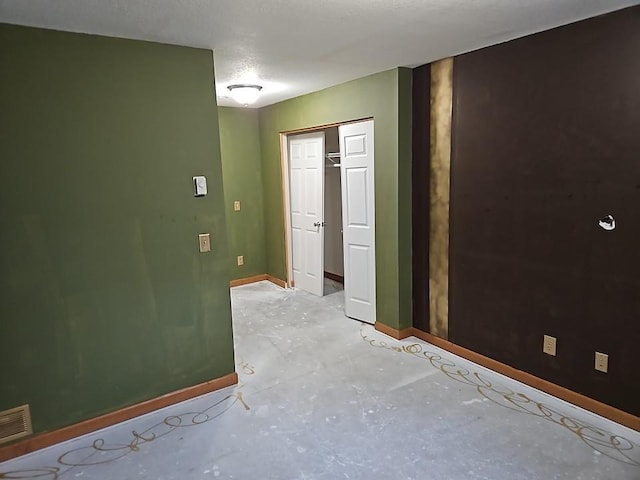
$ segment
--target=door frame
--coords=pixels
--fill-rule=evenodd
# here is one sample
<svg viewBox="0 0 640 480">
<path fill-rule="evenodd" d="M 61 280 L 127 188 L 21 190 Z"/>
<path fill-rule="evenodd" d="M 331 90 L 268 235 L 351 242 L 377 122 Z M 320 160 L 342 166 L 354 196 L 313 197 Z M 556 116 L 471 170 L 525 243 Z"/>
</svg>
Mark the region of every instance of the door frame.
<svg viewBox="0 0 640 480">
<path fill-rule="evenodd" d="M 293 279 L 292 256 L 290 197 L 289 158 L 288 145 L 290 136 L 324 130 L 328 128 L 371 120 L 375 117 L 360 118 L 298 129 L 279 132 L 280 144 L 281 171 L 282 189 L 282 195 L 284 218 L 285 254 L 285 266 L 286 278 L 285 280 L 286 288 L 291 288 L 295 286 Z"/>
</svg>

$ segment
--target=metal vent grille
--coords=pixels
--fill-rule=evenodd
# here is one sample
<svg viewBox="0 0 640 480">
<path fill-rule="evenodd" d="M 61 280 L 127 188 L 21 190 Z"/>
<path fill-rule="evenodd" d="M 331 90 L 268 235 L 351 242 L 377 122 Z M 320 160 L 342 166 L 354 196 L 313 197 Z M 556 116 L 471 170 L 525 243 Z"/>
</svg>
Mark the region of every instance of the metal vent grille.
<svg viewBox="0 0 640 480">
<path fill-rule="evenodd" d="M 19 407 L 0 412 L 0 444 L 4 443 L 32 434 L 32 426 L 29 405 L 24 405 Z"/>
</svg>

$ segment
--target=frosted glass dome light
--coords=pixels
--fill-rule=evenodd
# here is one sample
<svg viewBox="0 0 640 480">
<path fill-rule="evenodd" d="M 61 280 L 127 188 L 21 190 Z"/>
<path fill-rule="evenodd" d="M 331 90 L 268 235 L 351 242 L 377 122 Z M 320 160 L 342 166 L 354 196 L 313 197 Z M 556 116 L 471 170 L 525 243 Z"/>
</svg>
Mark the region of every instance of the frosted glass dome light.
<svg viewBox="0 0 640 480">
<path fill-rule="evenodd" d="M 242 105 L 247 106 L 253 104 L 258 99 L 262 86 L 258 85 L 246 84 L 236 84 L 234 85 L 230 85 L 226 88 L 230 91 L 230 96 L 237 102 Z"/>
</svg>

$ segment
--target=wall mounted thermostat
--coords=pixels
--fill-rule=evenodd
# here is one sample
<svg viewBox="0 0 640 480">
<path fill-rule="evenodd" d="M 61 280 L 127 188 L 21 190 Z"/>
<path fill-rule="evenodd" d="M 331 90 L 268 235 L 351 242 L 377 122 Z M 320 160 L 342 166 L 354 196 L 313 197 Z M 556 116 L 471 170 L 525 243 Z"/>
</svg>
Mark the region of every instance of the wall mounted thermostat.
<svg viewBox="0 0 640 480">
<path fill-rule="evenodd" d="M 193 176 L 194 190 L 194 196 L 203 196 L 207 195 L 207 184 L 205 176 Z"/>
</svg>

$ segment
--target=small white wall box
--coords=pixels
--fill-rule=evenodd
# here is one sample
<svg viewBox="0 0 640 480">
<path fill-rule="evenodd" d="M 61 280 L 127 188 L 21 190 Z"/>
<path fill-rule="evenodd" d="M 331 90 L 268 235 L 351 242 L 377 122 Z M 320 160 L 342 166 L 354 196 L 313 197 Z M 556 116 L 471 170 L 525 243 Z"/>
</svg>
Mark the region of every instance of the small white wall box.
<svg viewBox="0 0 640 480">
<path fill-rule="evenodd" d="M 194 190 L 194 196 L 198 197 L 199 196 L 203 196 L 207 195 L 207 182 L 205 176 L 193 176 Z"/>
</svg>

